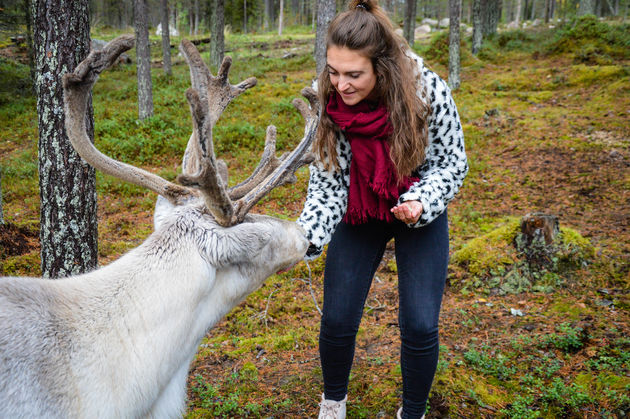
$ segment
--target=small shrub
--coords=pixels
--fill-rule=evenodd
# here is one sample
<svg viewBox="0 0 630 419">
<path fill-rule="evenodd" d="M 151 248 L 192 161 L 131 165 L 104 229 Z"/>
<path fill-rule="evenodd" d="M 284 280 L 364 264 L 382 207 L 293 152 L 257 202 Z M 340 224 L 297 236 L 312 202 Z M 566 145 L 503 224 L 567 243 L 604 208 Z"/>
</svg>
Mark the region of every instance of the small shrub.
<svg viewBox="0 0 630 419">
<path fill-rule="evenodd" d="M 536 45 L 534 42 L 536 38 L 532 33 L 521 30 L 511 30 L 513 31 L 500 32 L 495 38 L 496 44 L 502 49 L 509 51 L 532 51 Z"/>
<path fill-rule="evenodd" d="M 533 396 L 526 396 L 518 395 L 512 403 L 508 405 L 505 409 L 500 411 L 509 418 L 520 419 L 538 419 L 540 416 L 540 412 L 531 408 L 534 403 L 534 399 Z"/>
<path fill-rule="evenodd" d="M 543 51 L 548 54 L 572 52 L 576 54 L 576 59 L 594 63 L 598 63 L 600 57 L 605 60 L 607 56 L 627 60 L 630 56 L 630 24 L 612 25 L 599 21 L 594 15 L 587 15 L 575 19 L 560 27 L 543 47 Z"/>
<path fill-rule="evenodd" d="M 431 41 L 428 47 L 422 48 L 419 52 L 421 56 L 425 58 L 429 62 L 434 63 L 438 63 L 444 66 L 448 66 L 449 56 L 449 36 L 448 31 L 441 31 L 432 37 Z M 460 36 L 460 57 L 461 65 L 464 66 L 471 64 L 472 60 L 472 55 L 470 51 L 470 46 L 462 33 Z"/>
<path fill-rule="evenodd" d="M 512 378 L 517 371 L 516 367 L 509 365 L 509 359 L 501 353 L 487 353 L 488 348 L 482 348 L 479 350 L 473 348 L 464 353 L 464 360 L 476 370 L 482 373 L 494 376 L 500 380 L 506 381 Z"/>
<path fill-rule="evenodd" d="M 551 334 L 543 341 L 545 345 L 554 347 L 568 353 L 576 352 L 582 348 L 587 338 L 586 334 L 583 328 L 579 327 L 573 327 L 567 323 L 563 323 L 555 329 L 561 334 Z"/>
</svg>

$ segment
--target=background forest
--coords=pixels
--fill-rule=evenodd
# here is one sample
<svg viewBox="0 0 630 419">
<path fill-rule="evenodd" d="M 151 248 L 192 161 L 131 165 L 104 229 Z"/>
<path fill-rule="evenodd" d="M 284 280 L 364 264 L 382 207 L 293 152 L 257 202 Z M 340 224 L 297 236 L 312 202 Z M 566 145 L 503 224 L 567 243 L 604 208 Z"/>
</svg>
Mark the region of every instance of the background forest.
<svg viewBox="0 0 630 419">
<path fill-rule="evenodd" d="M 494 11 L 496 31 L 484 34 L 480 48 L 473 54 L 473 1 L 464 0 L 461 9 L 461 86 L 453 92 L 463 124 L 470 170 L 459 196 L 449 206 L 451 258 L 441 320 L 440 358 L 427 417 L 590 418 L 625 418 L 630 412 L 630 139 L 630 26 L 626 21 L 629 1 L 617 0 L 485 0 L 483 4 Z M 216 417 L 289 418 L 316 416 L 322 386 L 317 347 L 322 291 L 323 258 L 271 278 L 208 333 L 199 350 L 189 377 L 188 418 Z M 232 184 L 244 179 L 256 164 L 263 149 L 266 125 L 278 127 L 278 152 L 291 149 L 303 135 L 303 121 L 290 102 L 316 77 L 314 53 L 317 4 L 312 0 L 225 1 L 225 54 L 233 57 L 232 83 L 254 75 L 259 83 L 228 106 L 214 131 L 217 156 L 227 161 Z M 148 1 L 154 114 L 139 120 L 135 49 L 129 53 L 130 61 L 103 73 L 93 92 L 95 142 L 101 152 L 174 180 L 191 128 L 184 92 L 190 85 L 187 66 L 175 47 L 183 37 L 197 40 L 203 59 L 210 61 L 209 33 L 214 3 L 199 0 L 169 2 L 174 31 L 171 36 L 172 76 L 164 73 L 161 37 L 155 34 L 160 20 L 160 1 Z M 38 118 L 29 63 L 26 2 L 0 0 L 0 258 L 0 275 L 41 275 Z M 391 242 L 372 285 L 358 339 L 350 391 L 347 417 L 393 417 L 400 403 L 400 380 L 396 268 Z M 151 232 L 155 194 L 97 172 L 99 265 L 105 265 L 142 242 Z M 448 79 L 449 49 L 448 27 L 438 22 L 449 15 L 447 1 L 421 0 L 415 4 L 413 48 L 431 69 Z M 90 0 L 91 39 L 110 40 L 122 33 L 133 32 L 133 7 L 129 0 Z M 309 171 L 300 169 L 297 185 L 276 189 L 255 208 L 256 212 L 294 220 L 302 209 Z M 533 212 L 552 214 L 559 218 L 560 234 L 552 248 L 521 246 L 520 217 Z M 383 3 L 402 30 L 409 4 L 392 0 Z M 284 27 L 279 35 L 280 9 Z M 431 30 L 416 30 L 426 23 Z"/>
</svg>

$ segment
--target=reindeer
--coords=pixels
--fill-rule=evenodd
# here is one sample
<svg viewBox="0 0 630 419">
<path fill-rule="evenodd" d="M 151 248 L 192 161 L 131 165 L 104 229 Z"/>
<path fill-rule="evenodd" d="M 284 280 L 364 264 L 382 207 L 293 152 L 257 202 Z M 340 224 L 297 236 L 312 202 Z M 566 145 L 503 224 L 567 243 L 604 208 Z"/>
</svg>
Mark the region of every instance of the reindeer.
<svg viewBox="0 0 630 419">
<path fill-rule="evenodd" d="M 0 278 L 0 417 L 82 417 L 86 418 L 173 417 L 181 416 L 185 408 L 187 374 L 200 340 L 217 321 L 274 273 L 302 260 L 308 245 L 303 230 L 294 222 L 248 213 L 252 206 L 274 187 L 293 181 L 297 168 L 309 163 L 313 157 L 308 151 L 317 125 L 319 108 L 314 92 L 306 89 L 302 92 L 311 104 L 295 99 L 294 104 L 306 121 L 305 135 L 295 150 L 279 158 L 275 156 L 275 127 L 268 127 L 262 159 L 252 175 L 239 185 L 227 189 L 226 168 L 213 154 L 212 129 L 223 110 L 236 96 L 257 83 L 254 77 L 232 86 L 227 80 L 231 59 L 224 60 L 216 77 L 211 74 L 192 43 L 185 41 L 179 46 L 190 68 L 192 86 L 186 92 L 193 120 L 193 131 L 184 154 L 182 172 L 176 184 L 143 170 L 112 159 L 100 153 L 89 140 L 84 126 L 88 98 L 98 75 L 134 44 L 133 36 L 127 35 L 113 40 L 101 51 L 94 51 L 71 73 L 63 76 L 67 133 L 76 151 L 96 169 L 149 189 L 159 194 L 154 217 L 155 230 L 146 241 L 111 264 L 89 273 L 59 280 L 35 278 Z"/>
</svg>

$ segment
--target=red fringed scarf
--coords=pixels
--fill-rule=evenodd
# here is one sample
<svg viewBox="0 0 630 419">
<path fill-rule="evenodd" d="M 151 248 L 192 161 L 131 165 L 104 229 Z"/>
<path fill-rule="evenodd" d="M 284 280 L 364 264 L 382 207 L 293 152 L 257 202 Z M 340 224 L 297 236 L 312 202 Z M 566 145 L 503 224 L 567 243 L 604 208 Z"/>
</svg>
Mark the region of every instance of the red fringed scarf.
<svg viewBox="0 0 630 419">
<path fill-rule="evenodd" d="M 371 219 L 375 219 L 391 222 L 395 219 L 390 210 L 397 202 L 399 195 L 407 191 L 412 184 L 418 181 L 418 178 L 406 177 L 399 181 L 389 153 L 390 149 L 388 139 L 393 131 L 389 118 L 389 113 L 383 104 L 379 104 L 375 109 L 368 102 L 364 101 L 352 106 L 346 105 L 336 91 L 330 97 L 326 110 L 334 122 L 340 127 L 350 144 L 352 152 L 352 160 L 350 168 L 350 181 L 348 199 L 348 205 L 344 221 L 350 224 L 361 224 Z"/>
</svg>

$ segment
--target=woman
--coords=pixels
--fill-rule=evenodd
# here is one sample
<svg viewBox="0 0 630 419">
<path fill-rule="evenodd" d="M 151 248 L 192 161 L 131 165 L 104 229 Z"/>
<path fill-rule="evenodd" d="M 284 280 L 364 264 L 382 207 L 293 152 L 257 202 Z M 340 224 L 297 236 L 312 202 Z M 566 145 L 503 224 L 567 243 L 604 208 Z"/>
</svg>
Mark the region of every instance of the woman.
<svg viewBox="0 0 630 419">
<path fill-rule="evenodd" d="M 355 340 L 369 288 L 388 241 L 394 237 L 399 287 L 399 325 L 401 333 L 401 366 L 403 382 L 403 403 L 398 413 L 399 418 L 422 418 L 438 360 L 438 319 L 448 260 L 448 228 L 446 206 L 459 189 L 468 169 L 459 117 L 447 86 L 437 75 L 423 66 L 421 59 L 411 52 L 403 39 L 394 33 L 393 25 L 374 0 L 353 0 L 347 11 L 338 15 L 329 26 L 327 41 L 327 66 L 318 78 L 318 92 L 323 111 L 313 148 L 318 159 L 312 164 L 307 199 L 298 223 L 304 228 L 311 243 L 306 259 L 315 259 L 329 241 L 324 278 L 324 302 L 319 341 L 324 387 L 319 418 L 345 418 L 348 381 L 354 353 Z"/>
</svg>

